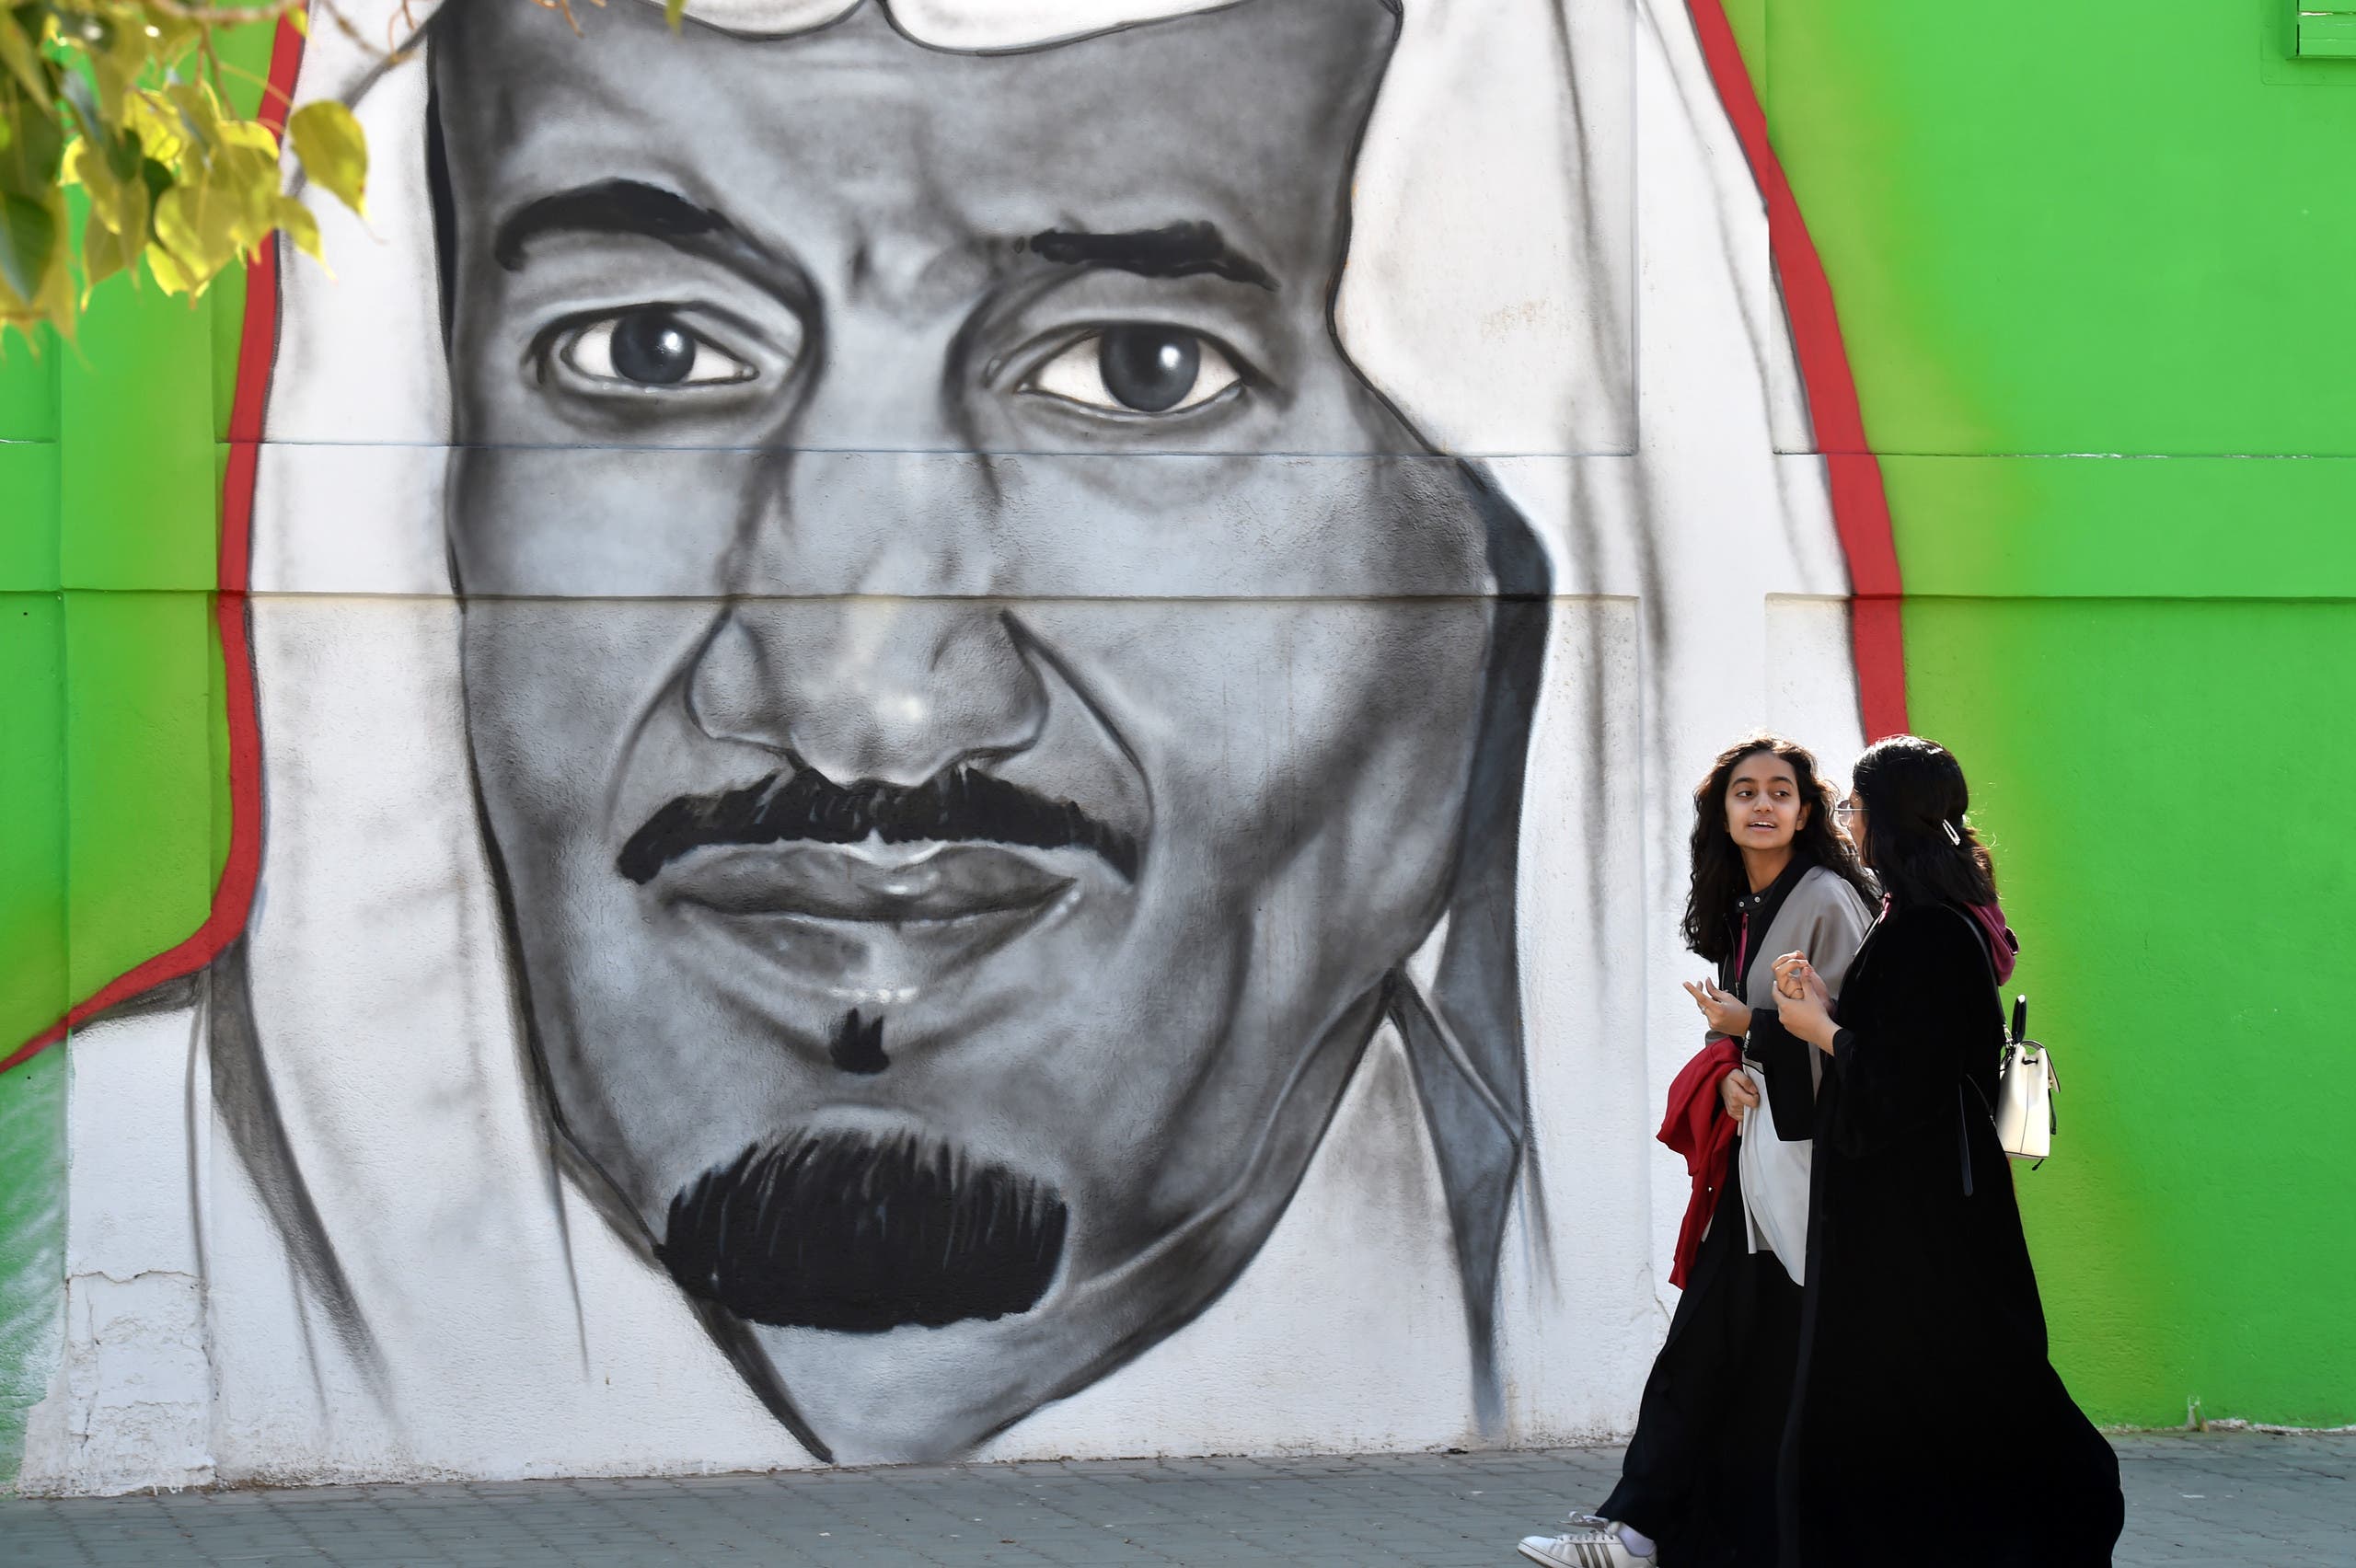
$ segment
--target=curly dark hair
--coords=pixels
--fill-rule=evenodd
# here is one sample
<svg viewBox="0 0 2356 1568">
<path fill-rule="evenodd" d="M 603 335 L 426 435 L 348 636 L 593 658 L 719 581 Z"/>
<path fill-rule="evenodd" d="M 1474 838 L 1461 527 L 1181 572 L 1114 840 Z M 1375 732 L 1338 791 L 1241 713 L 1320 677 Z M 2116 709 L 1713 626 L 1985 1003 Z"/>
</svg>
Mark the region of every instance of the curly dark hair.
<svg viewBox="0 0 2356 1568">
<path fill-rule="evenodd" d="M 1853 790 L 1866 811 L 1865 859 L 1895 907 L 1941 902 L 1960 905 L 1992 904 L 1997 896 L 1992 859 L 1966 817 L 1970 797 L 1960 764 L 1945 747 L 1919 736 L 1897 735 L 1875 743 L 1859 758 L 1853 774 Z"/>
<path fill-rule="evenodd" d="M 1691 838 L 1692 873 L 1680 929 L 1689 950 L 1714 963 L 1723 963 L 1732 951 L 1725 917 L 1750 885 L 1740 852 L 1727 829 L 1725 799 L 1737 766 L 1745 758 L 1765 751 L 1791 766 L 1805 813 L 1791 847 L 1796 861 L 1826 867 L 1850 883 L 1872 907 L 1879 897 L 1862 870 L 1849 844 L 1834 830 L 1833 796 L 1810 750 L 1784 736 L 1761 730 L 1746 736 L 1721 753 L 1693 792 L 1695 821 Z"/>
</svg>

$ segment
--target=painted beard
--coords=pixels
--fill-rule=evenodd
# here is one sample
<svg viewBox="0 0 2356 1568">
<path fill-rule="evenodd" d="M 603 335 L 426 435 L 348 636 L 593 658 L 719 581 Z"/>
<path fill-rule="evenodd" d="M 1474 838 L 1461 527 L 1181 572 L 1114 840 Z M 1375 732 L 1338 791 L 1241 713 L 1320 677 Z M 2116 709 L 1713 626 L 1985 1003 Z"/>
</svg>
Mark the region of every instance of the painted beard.
<svg viewBox="0 0 2356 1568">
<path fill-rule="evenodd" d="M 874 1333 L 904 1326 L 935 1327 L 1027 1311 L 1046 1293 L 1059 1266 L 1068 1219 L 1068 1205 L 1050 1186 L 1004 1167 L 973 1161 L 949 1147 L 910 1135 L 804 1134 L 748 1147 L 732 1161 L 705 1171 L 673 1198 L 656 1255 L 683 1290 L 751 1323 Z"/>
</svg>

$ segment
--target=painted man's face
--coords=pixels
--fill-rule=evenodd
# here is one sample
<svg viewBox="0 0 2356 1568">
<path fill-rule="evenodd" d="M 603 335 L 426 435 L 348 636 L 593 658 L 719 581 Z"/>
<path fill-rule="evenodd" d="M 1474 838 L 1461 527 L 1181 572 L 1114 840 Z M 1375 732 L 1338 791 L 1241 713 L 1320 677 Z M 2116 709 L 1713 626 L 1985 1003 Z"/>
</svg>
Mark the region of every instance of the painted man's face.
<svg viewBox="0 0 2356 1568">
<path fill-rule="evenodd" d="M 1484 514 L 1454 466 L 1432 458 L 1343 355 L 1331 325 L 1352 159 L 1396 26 L 1380 0 L 1258 1 L 1013 55 L 948 54 L 907 40 L 872 6 L 826 29 L 774 40 L 664 27 L 653 5 L 580 8 L 585 39 L 534 7 L 482 5 L 445 17 L 433 61 L 444 152 L 456 441 L 450 531 L 464 594 L 467 713 L 535 1036 L 566 1136 L 780 1412 L 840 1458 L 916 1457 L 961 1449 L 1171 1332 L 1226 1287 L 1280 1216 L 1374 1024 L 1383 978 L 1425 939 L 1448 897 L 1491 630 Z"/>
</svg>

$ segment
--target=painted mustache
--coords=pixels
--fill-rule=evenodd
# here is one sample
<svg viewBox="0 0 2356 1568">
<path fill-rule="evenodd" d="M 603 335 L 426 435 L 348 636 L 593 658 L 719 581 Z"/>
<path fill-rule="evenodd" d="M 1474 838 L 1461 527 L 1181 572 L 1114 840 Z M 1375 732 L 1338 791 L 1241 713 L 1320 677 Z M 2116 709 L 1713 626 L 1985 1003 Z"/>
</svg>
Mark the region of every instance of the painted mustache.
<svg viewBox="0 0 2356 1568">
<path fill-rule="evenodd" d="M 657 1256 L 681 1288 L 753 1323 L 872 1333 L 907 1325 L 932 1327 L 1027 1311 L 1045 1294 L 1058 1268 L 1068 1224 L 1068 1206 L 1054 1190 L 1025 1175 L 915 1137 L 830 1133 L 750 1146 L 731 1163 L 704 1172 L 673 1199 Z"/>
<path fill-rule="evenodd" d="M 994 776 L 959 767 L 914 787 L 868 779 L 843 786 L 809 768 L 772 775 L 743 788 L 711 795 L 677 797 L 662 807 L 627 840 L 616 861 L 620 874 L 643 886 L 672 861 L 698 848 L 717 846 L 757 847 L 796 841 L 852 845 L 874 836 L 886 843 L 985 842 L 1050 850 L 1074 847 L 1095 853 L 1128 881 L 1136 877 L 1140 851 L 1134 836 L 1097 820 L 1068 801 L 1055 801 Z"/>
</svg>

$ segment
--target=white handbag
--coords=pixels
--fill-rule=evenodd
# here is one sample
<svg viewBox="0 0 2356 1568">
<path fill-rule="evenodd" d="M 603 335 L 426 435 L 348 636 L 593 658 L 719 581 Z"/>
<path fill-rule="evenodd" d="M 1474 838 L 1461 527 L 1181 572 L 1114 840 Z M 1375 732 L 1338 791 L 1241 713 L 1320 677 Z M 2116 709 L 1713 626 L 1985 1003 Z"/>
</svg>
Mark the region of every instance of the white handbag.
<svg viewBox="0 0 2356 1568">
<path fill-rule="evenodd" d="M 2010 1158 L 2040 1161 L 2050 1156 L 2052 1134 L 2059 1129 L 2053 1101 L 2058 1083 L 2048 1051 L 2039 1043 L 2026 1037 L 2027 997 L 2022 995 L 2015 999 L 2010 1037 L 2004 1045 L 1993 1118 L 2000 1143 Z"/>
</svg>

